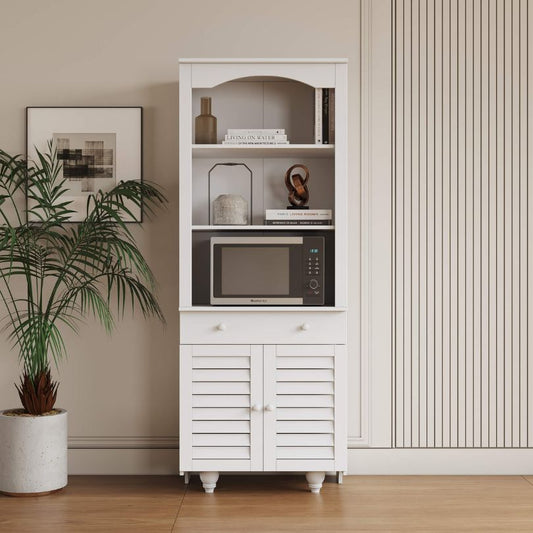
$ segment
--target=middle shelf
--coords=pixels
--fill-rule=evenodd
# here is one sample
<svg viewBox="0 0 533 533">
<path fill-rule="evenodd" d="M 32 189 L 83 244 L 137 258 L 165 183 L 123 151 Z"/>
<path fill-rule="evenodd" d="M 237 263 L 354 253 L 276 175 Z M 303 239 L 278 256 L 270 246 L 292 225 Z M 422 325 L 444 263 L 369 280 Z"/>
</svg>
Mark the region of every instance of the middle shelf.
<svg viewBox="0 0 533 533">
<path fill-rule="evenodd" d="M 192 156 L 198 158 L 253 158 L 276 157 L 287 158 L 315 157 L 320 157 L 330 158 L 334 156 L 335 148 L 334 144 L 300 144 L 278 145 L 233 145 L 211 144 L 196 144 L 192 146 Z"/>
<path fill-rule="evenodd" d="M 193 225 L 191 229 L 194 231 L 228 231 L 226 230 L 235 231 L 281 231 L 279 230 L 288 231 L 333 231 L 336 227 L 333 225 L 300 225 L 291 224 L 289 225 Z"/>
</svg>

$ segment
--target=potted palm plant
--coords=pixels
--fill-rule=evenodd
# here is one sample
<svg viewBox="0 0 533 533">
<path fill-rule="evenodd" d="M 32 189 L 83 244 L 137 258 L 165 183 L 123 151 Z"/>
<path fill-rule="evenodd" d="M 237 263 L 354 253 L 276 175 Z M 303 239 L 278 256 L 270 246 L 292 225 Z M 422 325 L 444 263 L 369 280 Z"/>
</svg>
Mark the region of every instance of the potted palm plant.
<svg viewBox="0 0 533 533">
<path fill-rule="evenodd" d="M 57 363 L 67 355 L 63 334 L 65 327 L 78 331 L 81 319 L 93 315 L 109 333 L 115 324 L 110 304 L 114 301 L 120 317 L 128 306 L 139 307 L 145 317 L 154 316 L 163 320 L 163 316 L 154 294 L 154 277 L 128 226 L 123 220 L 132 216 L 132 206 L 141 206 L 148 215 L 167 201 L 154 185 L 137 181 L 122 181 L 108 192 L 99 192 L 88 198 L 88 217 L 82 223 L 68 224 L 72 211 L 65 196 L 68 191 L 54 147 L 49 143 L 47 153 L 38 152 L 37 162 L 28 164 L 22 156 L 11 156 L 0 149 L 0 307 L 4 315 L 4 330 L 18 353 L 23 373 L 17 386 L 22 408 L 0 411 L 0 492 L 16 495 L 41 494 L 59 490 L 67 484 L 67 412 L 55 406 L 58 387 L 51 374 L 51 363 Z"/>
</svg>

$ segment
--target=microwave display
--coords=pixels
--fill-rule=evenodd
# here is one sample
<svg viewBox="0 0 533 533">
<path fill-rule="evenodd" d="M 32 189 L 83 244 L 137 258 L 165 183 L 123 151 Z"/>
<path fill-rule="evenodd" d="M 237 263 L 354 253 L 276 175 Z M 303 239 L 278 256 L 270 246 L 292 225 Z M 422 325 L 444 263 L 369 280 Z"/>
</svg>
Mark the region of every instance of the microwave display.
<svg viewBox="0 0 533 533">
<path fill-rule="evenodd" d="M 324 237 L 268 237 L 258 236 L 256 237 L 211 237 L 211 305 L 324 305 Z"/>
</svg>

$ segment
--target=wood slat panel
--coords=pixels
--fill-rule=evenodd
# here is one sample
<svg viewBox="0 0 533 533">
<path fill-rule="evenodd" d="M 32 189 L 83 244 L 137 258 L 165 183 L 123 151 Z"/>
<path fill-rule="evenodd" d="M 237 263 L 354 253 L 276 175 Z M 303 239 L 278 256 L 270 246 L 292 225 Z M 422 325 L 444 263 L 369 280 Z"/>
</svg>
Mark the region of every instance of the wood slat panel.
<svg viewBox="0 0 533 533">
<path fill-rule="evenodd" d="M 333 356 L 335 352 L 335 348 L 331 345 L 315 344 L 303 345 L 276 345 L 276 349 L 275 349 L 277 357 L 310 357 Z"/>
<path fill-rule="evenodd" d="M 197 459 L 192 461 L 191 471 L 229 471 L 234 472 L 247 471 L 251 471 L 251 463 L 250 459 Z"/>
<path fill-rule="evenodd" d="M 236 420 L 230 421 L 226 420 L 222 421 L 217 420 L 215 421 L 207 420 L 209 421 L 193 421 L 192 428 L 193 433 L 214 433 L 212 434 L 221 433 L 250 433 L 250 422 L 247 420 Z"/>
<path fill-rule="evenodd" d="M 217 382 L 237 382 L 241 381 L 250 382 L 250 371 L 247 369 L 193 369 L 192 373 L 193 381 L 206 382 L 212 381 Z"/>
<path fill-rule="evenodd" d="M 300 394 L 334 394 L 334 382 L 292 382 L 288 381 L 286 382 L 276 382 L 276 390 L 277 394 L 297 395 Z"/>
<path fill-rule="evenodd" d="M 302 381 L 311 382 L 326 382 L 333 381 L 333 369 L 311 369 L 304 368 L 300 369 L 277 369 L 277 382 L 288 382 Z"/>
<path fill-rule="evenodd" d="M 270 444 L 269 464 L 279 466 L 279 461 L 308 460 L 312 461 L 334 459 L 335 441 L 335 410 L 334 381 L 338 354 L 332 346 L 319 346 L 311 347 L 314 353 L 310 355 L 307 346 L 298 346 L 295 350 L 288 347 L 276 347 L 276 396 L 275 425 L 270 426 L 270 431 L 274 431 L 273 439 Z"/>
<path fill-rule="evenodd" d="M 227 394 L 248 395 L 250 392 L 250 383 L 245 381 L 241 382 L 192 382 L 192 393 L 195 395 L 200 395 L 204 394 L 211 395 L 223 395 Z"/>
<path fill-rule="evenodd" d="M 324 368 L 326 369 L 333 368 L 334 364 L 334 357 L 307 357 L 298 356 L 294 357 L 277 357 L 277 369 L 286 368 L 290 369 L 309 368 Z"/>
<path fill-rule="evenodd" d="M 200 433 L 198 434 L 193 434 L 192 442 L 194 446 L 234 446 L 241 447 L 250 445 L 250 434 L 206 434 Z"/>
<path fill-rule="evenodd" d="M 278 434 L 276 440 L 277 446 L 334 446 L 334 436 L 331 434 L 299 434 L 295 433 L 293 434 Z"/>
<path fill-rule="evenodd" d="M 277 407 L 334 407 L 334 400 L 333 396 L 329 394 L 327 395 L 318 394 L 314 395 L 301 395 L 293 394 L 287 395 L 277 394 Z"/>
<path fill-rule="evenodd" d="M 286 433 L 334 433 L 334 425 L 333 421 L 294 421 L 278 421 L 276 424 L 277 434 Z"/>
<path fill-rule="evenodd" d="M 250 459 L 250 450 L 249 446 L 245 447 L 235 447 L 229 446 L 225 447 L 221 446 L 215 446 L 211 447 L 203 446 L 193 446 L 192 451 L 193 459 Z"/>
<path fill-rule="evenodd" d="M 193 356 L 193 369 L 220 369 L 225 368 L 250 369 L 250 358 L 245 356 Z"/>
<path fill-rule="evenodd" d="M 333 447 L 322 447 L 300 446 L 287 447 L 281 446 L 277 446 L 277 459 L 333 459 L 334 457 Z"/>
<path fill-rule="evenodd" d="M 276 411 L 277 420 L 334 420 L 334 408 L 303 408 L 299 407 L 291 408 L 284 408 L 278 407 Z"/>
<path fill-rule="evenodd" d="M 529 333 L 532 329 L 533 272 L 530 240 L 533 200 L 529 179 L 533 160 L 531 87 L 533 46 L 529 34 L 533 24 L 531 0 L 392 0 L 392 104 L 393 150 L 392 187 L 393 345 L 393 445 L 397 447 L 529 447 L 533 433 L 529 421 L 533 402 L 530 384 L 533 380 Z"/>
<path fill-rule="evenodd" d="M 193 394 L 192 401 L 193 407 L 246 407 L 250 407 L 250 397 L 248 394 L 232 395 L 227 395 L 217 394 L 213 395 L 201 394 L 202 395 Z"/>
<path fill-rule="evenodd" d="M 193 421 L 202 420 L 223 420 L 227 421 L 236 420 L 250 420 L 250 407 L 240 408 L 218 407 L 219 408 L 193 408 L 192 413 Z"/>
</svg>

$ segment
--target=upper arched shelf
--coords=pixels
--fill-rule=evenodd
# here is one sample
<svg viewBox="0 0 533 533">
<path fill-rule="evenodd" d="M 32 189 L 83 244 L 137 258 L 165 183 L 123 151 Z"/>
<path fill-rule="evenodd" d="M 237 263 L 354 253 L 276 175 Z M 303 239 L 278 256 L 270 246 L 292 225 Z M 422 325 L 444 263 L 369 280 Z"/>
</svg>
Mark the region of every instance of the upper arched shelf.
<svg viewBox="0 0 533 533">
<path fill-rule="evenodd" d="M 212 88 L 224 83 L 245 78 L 270 78 L 294 80 L 316 88 L 324 87 L 335 88 L 336 84 L 336 63 L 346 63 L 345 59 L 227 59 L 222 60 L 216 59 L 182 59 L 179 63 L 191 65 L 191 88 Z"/>
</svg>

